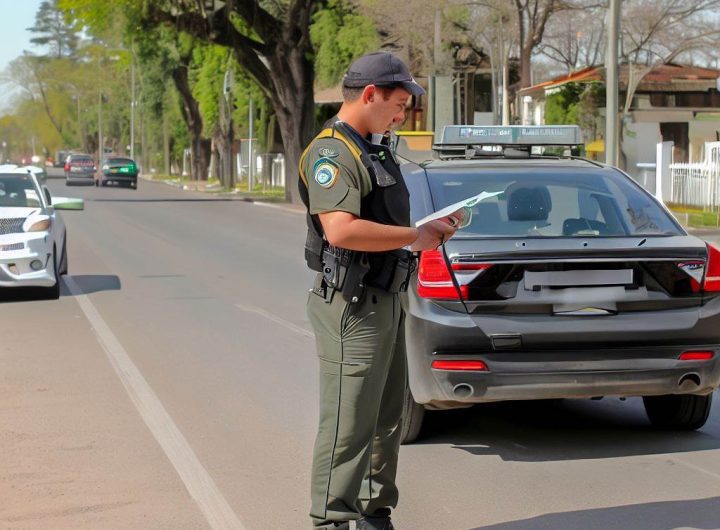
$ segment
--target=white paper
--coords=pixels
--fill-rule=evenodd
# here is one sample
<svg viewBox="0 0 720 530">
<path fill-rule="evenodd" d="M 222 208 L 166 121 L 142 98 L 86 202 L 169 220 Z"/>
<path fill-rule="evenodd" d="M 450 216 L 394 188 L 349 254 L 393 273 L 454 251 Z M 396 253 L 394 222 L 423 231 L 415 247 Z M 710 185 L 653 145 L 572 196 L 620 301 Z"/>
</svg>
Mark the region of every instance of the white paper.
<svg viewBox="0 0 720 530">
<path fill-rule="evenodd" d="M 483 200 L 500 195 L 504 191 L 492 192 L 483 192 L 448 206 L 416 222 L 414 226 L 418 227 L 430 221 L 445 218 L 462 210 L 463 218 L 463 222 L 459 228 L 469 225 L 471 214 L 471 208 Z"/>
</svg>

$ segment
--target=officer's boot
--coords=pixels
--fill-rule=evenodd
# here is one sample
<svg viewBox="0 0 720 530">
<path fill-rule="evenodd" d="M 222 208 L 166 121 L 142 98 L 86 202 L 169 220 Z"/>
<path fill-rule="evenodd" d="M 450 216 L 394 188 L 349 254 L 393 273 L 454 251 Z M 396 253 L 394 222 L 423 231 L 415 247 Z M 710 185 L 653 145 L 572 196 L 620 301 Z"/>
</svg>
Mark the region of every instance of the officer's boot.
<svg viewBox="0 0 720 530">
<path fill-rule="evenodd" d="M 357 521 L 356 526 L 356 530 L 395 530 L 393 525 L 389 516 L 365 516 Z"/>
</svg>

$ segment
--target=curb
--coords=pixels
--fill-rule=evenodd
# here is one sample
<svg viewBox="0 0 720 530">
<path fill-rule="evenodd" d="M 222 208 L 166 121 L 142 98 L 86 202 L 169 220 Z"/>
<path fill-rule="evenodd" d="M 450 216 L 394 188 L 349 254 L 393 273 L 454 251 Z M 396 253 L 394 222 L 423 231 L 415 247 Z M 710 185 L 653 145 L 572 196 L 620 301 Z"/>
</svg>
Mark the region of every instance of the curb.
<svg viewBox="0 0 720 530">
<path fill-rule="evenodd" d="M 285 203 L 280 203 L 268 202 L 255 198 L 238 196 L 240 192 L 236 191 L 221 193 L 216 195 L 224 198 L 232 198 L 234 201 L 250 203 L 259 206 L 278 209 L 291 213 L 300 214 L 304 214 L 306 211 L 304 207 Z M 182 183 L 171 180 L 155 180 L 140 174 L 139 178 L 149 182 L 164 184 L 183 191 L 193 191 L 203 193 L 207 193 L 221 188 L 218 184 L 211 187 L 203 189 L 195 189 Z"/>
</svg>

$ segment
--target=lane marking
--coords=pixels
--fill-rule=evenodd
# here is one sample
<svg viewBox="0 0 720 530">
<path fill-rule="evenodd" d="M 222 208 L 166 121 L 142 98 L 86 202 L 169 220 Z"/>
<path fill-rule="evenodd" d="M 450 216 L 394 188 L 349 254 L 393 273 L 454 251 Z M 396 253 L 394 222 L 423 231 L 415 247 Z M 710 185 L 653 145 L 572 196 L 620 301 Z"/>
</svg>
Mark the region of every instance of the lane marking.
<svg viewBox="0 0 720 530">
<path fill-rule="evenodd" d="M 257 314 L 278 324 L 294 332 L 310 338 L 314 338 L 313 332 L 286 320 L 255 306 L 247 306 L 240 304 L 235 304 L 235 307 L 243 311 Z"/>
<path fill-rule="evenodd" d="M 211 527 L 220 530 L 245 530 L 245 528 L 224 497 L 158 398 L 115 335 L 87 296 L 83 292 L 72 277 L 67 276 L 63 279 L 95 331 L 98 341 L 105 351 L 110 362 L 143 420 L 171 462 L 191 496 L 195 501 Z"/>
<path fill-rule="evenodd" d="M 676 458 L 670 458 L 669 460 L 678 464 L 685 466 L 709 476 L 715 478 L 716 480 L 720 480 L 720 474 L 714 472 L 701 467 L 683 460 Z"/>
<path fill-rule="evenodd" d="M 253 201 L 252 204 L 259 206 L 268 208 L 272 208 L 282 210 L 290 213 L 301 214 L 307 213 L 303 210 L 289 207 L 277 204 L 270 203 L 258 201 Z"/>
</svg>

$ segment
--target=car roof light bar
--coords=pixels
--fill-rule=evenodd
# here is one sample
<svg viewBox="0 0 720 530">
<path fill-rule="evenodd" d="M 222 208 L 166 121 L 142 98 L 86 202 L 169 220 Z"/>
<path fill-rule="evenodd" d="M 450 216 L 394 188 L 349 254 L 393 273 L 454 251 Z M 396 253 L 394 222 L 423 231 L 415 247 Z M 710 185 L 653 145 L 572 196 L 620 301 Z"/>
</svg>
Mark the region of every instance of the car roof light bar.
<svg viewBox="0 0 720 530">
<path fill-rule="evenodd" d="M 486 126 L 450 125 L 444 127 L 440 143 L 432 147 L 440 149 L 450 146 L 574 146 L 583 144 L 582 135 L 578 125 L 526 126 Z"/>
</svg>

